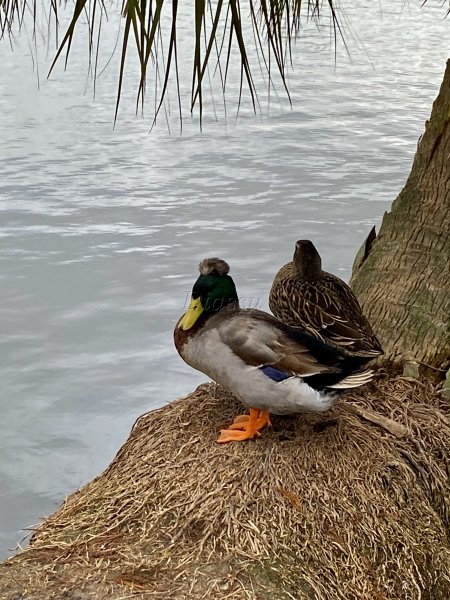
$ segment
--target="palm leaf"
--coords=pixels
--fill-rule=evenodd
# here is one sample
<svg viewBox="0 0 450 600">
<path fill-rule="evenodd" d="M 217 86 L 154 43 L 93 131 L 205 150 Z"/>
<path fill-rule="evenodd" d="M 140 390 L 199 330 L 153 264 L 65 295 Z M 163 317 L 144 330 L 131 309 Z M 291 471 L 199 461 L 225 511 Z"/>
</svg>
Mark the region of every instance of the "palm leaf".
<svg viewBox="0 0 450 600">
<path fill-rule="evenodd" d="M 268 87 L 273 86 L 273 74 L 277 73 L 288 97 L 287 70 L 292 60 L 291 43 L 300 30 L 302 15 L 305 19 L 320 20 L 324 11 L 329 15 L 336 47 L 340 38 L 345 43 L 341 14 L 334 0 L 236 0 L 195 0 L 192 36 L 193 45 L 192 78 L 190 105 L 191 112 L 198 106 L 201 124 L 203 114 L 205 75 L 211 60 L 215 61 L 214 72 L 219 71 L 224 94 L 233 49 L 237 50 L 241 76 L 239 103 L 245 85 L 250 95 L 254 111 L 258 101 L 257 91 L 253 73 L 254 66 L 246 33 L 251 24 L 258 62 L 268 75 Z M 177 53 L 177 28 L 181 17 L 177 0 L 124 0 L 121 10 L 125 23 L 123 32 L 115 115 L 117 120 L 128 53 L 134 50 L 140 69 L 136 101 L 143 109 L 147 77 L 152 69 L 158 96 L 155 100 L 154 119 L 158 115 L 168 91 L 173 69 L 177 88 L 180 120 L 182 115 Z M 107 5 L 102 0 L 75 0 L 70 21 L 59 44 L 48 74 L 50 74 L 64 51 L 67 65 L 76 29 L 82 15 L 86 16 L 88 27 L 88 68 L 90 73 L 94 59 L 94 80 L 97 73 L 101 29 L 104 15 L 118 7 L 113 3 Z M 37 0 L 0 0 L 0 38 L 11 37 L 21 28 L 28 12 L 37 26 Z M 57 36 L 60 26 L 60 14 L 66 7 L 66 0 L 48 0 L 48 37 L 52 16 Z M 171 26 L 166 28 L 162 20 L 166 10 L 171 10 Z M 168 48 L 167 59 L 164 55 L 162 40 Z M 33 32 L 36 37 L 36 27 Z"/>
</svg>

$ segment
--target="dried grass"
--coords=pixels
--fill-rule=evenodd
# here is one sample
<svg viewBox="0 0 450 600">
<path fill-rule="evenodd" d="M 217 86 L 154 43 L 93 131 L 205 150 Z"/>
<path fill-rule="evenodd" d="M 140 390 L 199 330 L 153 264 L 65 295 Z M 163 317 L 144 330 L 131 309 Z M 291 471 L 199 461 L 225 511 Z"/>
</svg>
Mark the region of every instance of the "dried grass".
<svg viewBox="0 0 450 600">
<path fill-rule="evenodd" d="M 243 408 L 216 384 L 203 385 L 186 398 L 141 417 L 110 467 L 100 476 L 73 495 L 37 531 L 29 548 L 0 567 L 0 598 L 9 600 L 162 598 L 166 599 L 357 600 L 448 600 L 450 596 L 450 465 L 450 408 L 432 385 L 380 374 L 370 386 L 345 394 L 331 413 L 273 418 L 274 426 L 255 442 L 215 445 L 218 430 Z"/>
</svg>

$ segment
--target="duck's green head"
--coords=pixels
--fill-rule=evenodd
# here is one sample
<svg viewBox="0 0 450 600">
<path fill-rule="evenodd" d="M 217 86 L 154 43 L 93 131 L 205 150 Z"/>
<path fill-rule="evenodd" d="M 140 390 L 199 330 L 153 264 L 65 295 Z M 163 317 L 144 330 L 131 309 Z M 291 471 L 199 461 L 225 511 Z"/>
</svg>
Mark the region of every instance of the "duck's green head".
<svg viewBox="0 0 450 600">
<path fill-rule="evenodd" d="M 199 264 L 200 275 L 195 283 L 193 287 L 191 301 L 187 311 L 178 323 L 178 327 L 183 330 L 188 330 L 194 325 L 202 314 L 210 314 L 217 313 L 231 304 L 238 307 L 239 303 L 236 288 L 233 280 L 228 274 L 229 270 L 229 266 L 226 262 L 219 258 L 209 258 L 204 260 Z"/>
</svg>

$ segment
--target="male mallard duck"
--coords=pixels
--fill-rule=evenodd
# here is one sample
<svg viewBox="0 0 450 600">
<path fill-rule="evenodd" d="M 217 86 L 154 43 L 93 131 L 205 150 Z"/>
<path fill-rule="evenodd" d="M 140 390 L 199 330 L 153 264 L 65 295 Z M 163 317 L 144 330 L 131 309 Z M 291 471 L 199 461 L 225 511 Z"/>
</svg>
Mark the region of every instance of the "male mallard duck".
<svg viewBox="0 0 450 600">
<path fill-rule="evenodd" d="M 236 396 L 250 408 L 250 414 L 237 416 L 229 428 L 221 431 L 218 442 L 239 441 L 255 437 L 261 428 L 270 424 L 269 413 L 286 414 L 308 411 L 324 411 L 330 408 L 337 394 L 333 390 L 357 387 L 369 381 L 373 372 L 357 370 L 348 365 L 348 358 L 337 348 L 332 347 L 297 328 L 291 328 L 271 315 L 255 309 L 241 309 L 233 279 L 228 275 L 229 265 L 218 257 L 202 260 L 199 266 L 200 275 L 194 285 L 190 305 L 175 327 L 174 336 L 175 345 L 180 355 L 187 364 L 204 373 Z"/>
<path fill-rule="evenodd" d="M 299 240 L 296 244 L 293 261 L 283 266 L 276 275 L 270 292 L 269 303 L 270 309 L 277 318 L 290 326 L 299 327 L 340 350 L 346 355 L 353 358 L 355 365 L 362 365 L 383 354 L 382 348 L 362 310 L 356 297 L 350 287 L 338 277 L 322 270 L 320 256 L 312 242 L 308 240 Z"/>
</svg>

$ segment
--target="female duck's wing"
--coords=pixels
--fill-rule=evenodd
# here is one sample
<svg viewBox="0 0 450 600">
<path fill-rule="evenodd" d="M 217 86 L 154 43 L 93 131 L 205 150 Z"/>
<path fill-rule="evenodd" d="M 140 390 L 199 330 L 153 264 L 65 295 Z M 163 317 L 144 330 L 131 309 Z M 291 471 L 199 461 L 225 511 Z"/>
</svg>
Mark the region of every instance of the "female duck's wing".
<svg viewBox="0 0 450 600">
<path fill-rule="evenodd" d="M 327 300 L 331 307 L 323 309 L 334 319 L 333 323 L 326 328 L 330 331 L 330 338 L 336 338 L 336 343 L 346 345 L 345 338 L 350 339 L 349 350 L 369 356 L 378 356 L 383 354 L 382 346 L 376 337 L 369 322 L 363 313 L 360 305 L 353 291 L 345 282 L 331 274 L 326 274 L 321 281 L 322 289 L 317 291 L 318 296 L 318 303 L 322 308 Z"/>
<path fill-rule="evenodd" d="M 278 284 L 273 291 L 270 306 L 275 315 L 284 322 L 291 326 L 302 326 L 308 332 L 332 343 L 348 351 L 366 356 L 376 356 L 382 353 L 381 346 L 373 333 L 370 325 L 362 313 L 361 308 L 351 289 L 345 283 L 334 276 L 330 276 L 320 280 L 317 284 L 309 282 L 300 282 L 293 278 L 285 280 L 282 285 Z"/>
<path fill-rule="evenodd" d="M 253 310 L 243 310 L 221 324 L 219 332 L 222 341 L 230 348 L 233 353 L 241 358 L 246 364 L 259 367 L 269 365 L 286 373 L 303 377 L 327 373 L 341 373 L 340 365 L 342 359 L 334 349 L 302 332 L 296 332 L 265 312 Z"/>
</svg>

